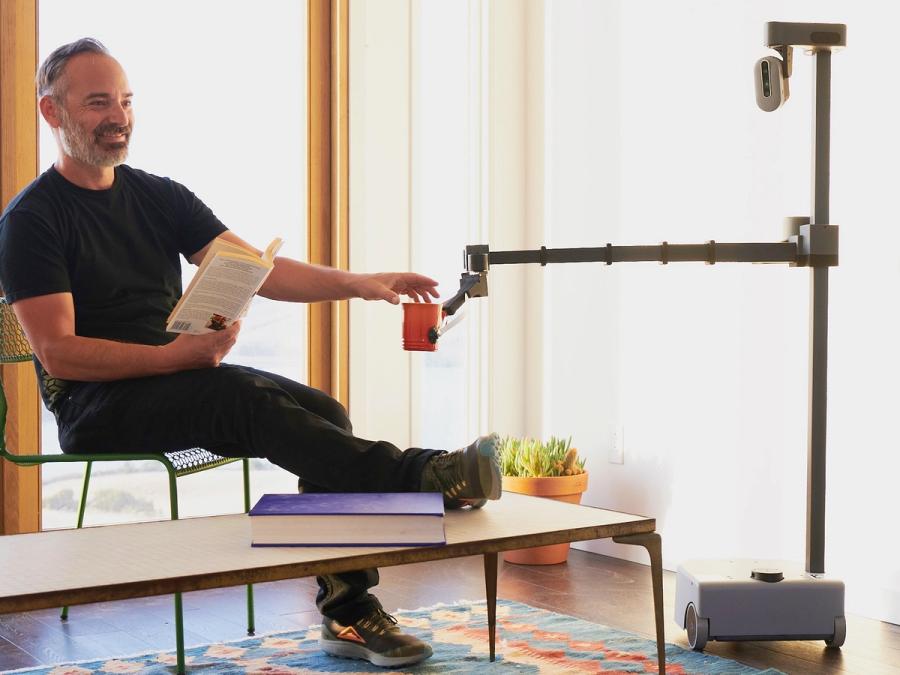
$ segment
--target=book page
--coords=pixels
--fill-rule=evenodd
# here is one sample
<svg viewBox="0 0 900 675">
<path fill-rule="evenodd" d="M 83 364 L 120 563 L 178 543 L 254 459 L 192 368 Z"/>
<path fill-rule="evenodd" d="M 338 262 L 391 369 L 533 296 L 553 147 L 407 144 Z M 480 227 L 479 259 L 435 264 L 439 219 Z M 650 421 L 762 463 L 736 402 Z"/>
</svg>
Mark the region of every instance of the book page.
<svg viewBox="0 0 900 675">
<path fill-rule="evenodd" d="M 253 297 L 262 285 L 274 266 L 274 256 L 282 242 L 279 238 L 273 241 L 262 258 L 239 246 L 217 239 L 213 243 L 191 282 L 168 319 L 167 331 L 200 334 L 225 328 L 245 314 Z"/>
</svg>

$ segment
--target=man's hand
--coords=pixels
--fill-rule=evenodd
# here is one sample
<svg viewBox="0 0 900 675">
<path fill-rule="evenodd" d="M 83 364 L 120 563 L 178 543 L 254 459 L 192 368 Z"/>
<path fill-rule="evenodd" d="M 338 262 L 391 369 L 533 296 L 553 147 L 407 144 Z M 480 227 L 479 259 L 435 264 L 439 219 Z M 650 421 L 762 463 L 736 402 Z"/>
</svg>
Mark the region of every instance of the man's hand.
<svg viewBox="0 0 900 675">
<path fill-rule="evenodd" d="M 168 351 L 168 356 L 172 359 L 173 371 L 204 368 L 217 367 L 236 342 L 240 327 L 239 321 L 222 330 L 200 335 L 181 334 L 174 340 L 163 348 Z"/>
<path fill-rule="evenodd" d="M 438 282 L 428 277 L 414 273 L 376 273 L 372 274 L 358 274 L 353 288 L 355 296 L 367 300 L 385 300 L 393 304 L 399 304 L 401 295 L 407 295 L 416 302 L 431 302 L 431 299 L 439 297 L 436 287 Z"/>
</svg>

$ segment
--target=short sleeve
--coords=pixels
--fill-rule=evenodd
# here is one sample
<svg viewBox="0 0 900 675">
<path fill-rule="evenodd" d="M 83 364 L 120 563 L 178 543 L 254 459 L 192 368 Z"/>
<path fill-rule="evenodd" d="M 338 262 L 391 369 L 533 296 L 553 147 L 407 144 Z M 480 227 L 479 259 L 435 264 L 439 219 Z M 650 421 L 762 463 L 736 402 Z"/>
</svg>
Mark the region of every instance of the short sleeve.
<svg viewBox="0 0 900 675">
<path fill-rule="evenodd" d="M 178 226 L 179 250 L 186 259 L 190 257 L 228 229 L 215 215 L 211 209 L 187 188 L 175 181 L 171 181 L 172 187 L 175 191 L 175 198 Z"/>
<path fill-rule="evenodd" d="M 54 293 L 71 292 L 71 282 L 64 252 L 64 244 L 58 231 L 39 215 L 26 209 L 19 208 L 8 212 L 0 222 L 0 284 L 9 303 L 26 298 Z"/>
</svg>

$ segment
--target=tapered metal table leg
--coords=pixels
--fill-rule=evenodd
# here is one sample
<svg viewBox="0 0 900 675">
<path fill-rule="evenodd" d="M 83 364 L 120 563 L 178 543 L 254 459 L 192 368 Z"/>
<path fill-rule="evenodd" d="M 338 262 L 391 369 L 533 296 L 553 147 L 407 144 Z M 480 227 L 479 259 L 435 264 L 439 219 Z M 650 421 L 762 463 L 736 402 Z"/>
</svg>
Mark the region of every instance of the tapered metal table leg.
<svg viewBox="0 0 900 675">
<path fill-rule="evenodd" d="M 612 540 L 618 543 L 642 546 L 647 549 L 650 557 L 656 633 L 659 673 L 665 673 L 665 638 L 663 600 L 663 586 L 661 540 L 659 533 L 654 533 L 614 536 Z"/>
<path fill-rule="evenodd" d="M 484 561 L 484 566 L 489 638 L 489 653 L 491 663 L 495 660 L 496 615 L 497 585 L 498 563 L 498 553 L 483 553 Z"/>
</svg>

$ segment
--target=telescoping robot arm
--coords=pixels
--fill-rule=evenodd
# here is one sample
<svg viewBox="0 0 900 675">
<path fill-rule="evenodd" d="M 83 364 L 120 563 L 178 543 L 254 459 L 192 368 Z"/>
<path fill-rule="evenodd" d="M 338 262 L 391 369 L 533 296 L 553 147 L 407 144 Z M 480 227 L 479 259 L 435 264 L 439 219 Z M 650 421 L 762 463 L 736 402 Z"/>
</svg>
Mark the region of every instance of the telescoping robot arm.
<svg viewBox="0 0 900 675">
<path fill-rule="evenodd" d="M 568 248 L 500 251 L 490 251 L 488 245 L 468 245 L 463 253 L 466 272 L 462 273 L 458 292 L 441 306 L 444 318 L 440 327 L 431 331 L 429 338 L 433 344 L 457 322 L 449 320 L 462 306 L 467 298 L 487 297 L 488 293 L 488 272 L 491 265 L 535 263 L 544 266 L 557 263 L 600 262 L 610 266 L 615 262 L 657 262 L 663 265 L 676 262 L 702 262 L 709 265 L 726 262 L 779 263 L 799 267 L 829 267 L 838 265 L 838 225 L 811 225 L 807 217 L 792 217 L 785 220 L 785 241 L 770 243 L 724 243 L 711 240 L 701 244 L 680 244 L 636 245 Z"/>
</svg>

